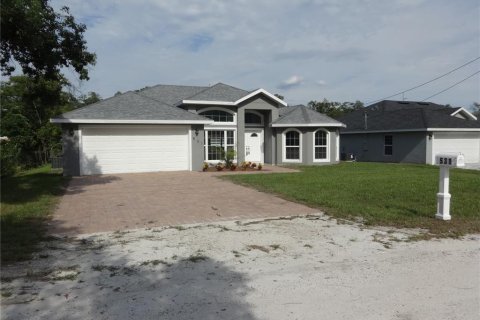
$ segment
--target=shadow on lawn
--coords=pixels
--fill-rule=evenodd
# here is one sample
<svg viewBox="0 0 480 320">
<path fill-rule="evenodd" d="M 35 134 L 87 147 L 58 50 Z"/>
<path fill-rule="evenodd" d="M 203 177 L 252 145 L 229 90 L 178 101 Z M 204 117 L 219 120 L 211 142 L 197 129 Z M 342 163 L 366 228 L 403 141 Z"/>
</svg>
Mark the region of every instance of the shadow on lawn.
<svg viewBox="0 0 480 320">
<path fill-rule="evenodd" d="M 11 177 L 1 177 L 1 199 L 2 209 L 0 222 L 1 236 L 1 260 L 2 264 L 28 259 L 37 249 L 39 243 L 49 239 L 50 224 L 55 205 L 64 193 L 82 193 L 84 187 L 93 184 L 106 184 L 118 179 L 117 177 L 104 176 L 88 177 L 81 177 L 77 180 L 62 176 L 61 172 L 52 172 L 47 168 L 39 168 Z M 76 230 L 67 230 L 61 226 L 56 226 L 58 230 L 67 233 L 75 233 Z"/>
</svg>

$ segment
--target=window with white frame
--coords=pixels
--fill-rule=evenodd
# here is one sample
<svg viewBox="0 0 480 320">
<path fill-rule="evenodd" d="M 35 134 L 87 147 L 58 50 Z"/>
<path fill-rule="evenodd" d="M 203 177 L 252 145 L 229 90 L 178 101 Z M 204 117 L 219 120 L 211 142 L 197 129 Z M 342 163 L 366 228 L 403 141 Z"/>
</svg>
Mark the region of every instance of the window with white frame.
<svg viewBox="0 0 480 320">
<path fill-rule="evenodd" d="M 210 161 L 218 161 L 223 160 L 225 153 L 231 150 L 235 150 L 235 130 L 205 130 L 205 160 Z"/>
<path fill-rule="evenodd" d="M 294 129 L 290 129 L 284 133 L 284 161 L 297 162 L 301 161 L 301 136 L 300 132 Z"/>
<path fill-rule="evenodd" d="M 329 134 L 326 130 L 318 129 L 314 134 L 314 161 L 328 161 L 329 152 L 328 139 Z"/>
<path fill-rule="evenodd" d="M 393 155 L 393 136 L 391 135 L 385 135 L 384 138 L 384 155 L 388 155 L 389 156 Z"/>
<path fill-rule="evenodd" d="M 234 113 L 219 109 L 209 109 L 205 110 L 200 110 L 199 114 L 208 118 L 212 120 L 217 123 L 234 123 L 235 121 Z"/>
</svg>

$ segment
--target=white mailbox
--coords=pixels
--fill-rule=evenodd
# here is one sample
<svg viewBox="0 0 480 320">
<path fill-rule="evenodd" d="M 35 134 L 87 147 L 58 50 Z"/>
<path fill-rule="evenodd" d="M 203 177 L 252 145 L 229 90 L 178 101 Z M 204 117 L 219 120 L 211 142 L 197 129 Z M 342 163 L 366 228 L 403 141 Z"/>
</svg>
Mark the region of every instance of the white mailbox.
<svg viewBox="0 0 480 320">
<path fill-rule="evenodd" d="M 440 166 L 439 187 L 439 191 L 437 194 L 437 212 L 435 217 L 442 220 L 451 220 L 450 209 L 450 202 L 451 196 L 449 193 L 449 169 L 452 167 L 461 167 L 465 166 L 464 155 L 460 153 L 445 153 L 441 154 L 437 154 L 435 157 L 435 164 Z"/>
<path fill-rule="evenodd" d="M 461 167 L 465 166 L 465 164 L 464 155 L 460 153 L 444 153 L 442 154 L 437 154 L 435 158 L 435 164 L 440 166 L 449 167 Z"/>
</svg>

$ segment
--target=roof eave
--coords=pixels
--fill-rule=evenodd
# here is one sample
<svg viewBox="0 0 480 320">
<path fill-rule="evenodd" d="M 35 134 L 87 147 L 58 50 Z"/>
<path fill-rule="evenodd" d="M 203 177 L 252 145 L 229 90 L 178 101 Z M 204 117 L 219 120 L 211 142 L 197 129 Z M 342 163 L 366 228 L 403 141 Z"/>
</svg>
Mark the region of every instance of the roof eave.
<svg viewBox="0 0 480 320">
<path fill-rule="evenodd" d="M 235 102 L 236 105 L 252 97 L 261 93 L 267 96 L 273 100 L 283 105 L 283 106 L 287 106 L 287 103 L 269 92 L 262 88 L 260 88 L 239 99 L 236 101 Z"/>
<path fill-rule="evenodd" d="M 309 124 L 301 123 L 297 124 L 291 123 L 286 124 L 280 123 L 274 123 L 270 125 L 272 126 L 270 127 L 346 127 L 346 125 L 342 123 L 307 123 Z"/>
<path fill-rule="evenodd" d="M 74 119 L 58 118 L 49 119 L 51 123 L 64 124 L 125 124 L 212 124 L 215 122 L 211 120 L 130 120 L 126 119 L 118 120 L 93 119 Z"/>
<path fill-rule="evenodd" d="M 244 101 L 248 100 L 250 98 L 259 94 L 263 94 L 267 96 L 273 100 L 283 105 L 283 106 L 287 106 L 286 102 L 278 98 L 272 94 L 263 89 L 258 89 L 233 102 L 231 101 L 218 101 L 196 100 L 182 100 L 178 102 L 175 106 L 179 106 L 183 104 L 188 105 L 219 105 L 236 106 Z"/>
<path fill-rule="evenodd" d="M 223 101 L 215 101 L 197 100 L 182 100 L 176 104 L 177 107 L 183 104 L 187 104 L 202 105 L 223 105 L 234 106 L 235 104 L 235 102 Z"/>
<path fill-rule="evenodd" d="M 341 131 L 341 134 L 356 134 L 375 133 L 379 133 L 402 132 L 429 132 L 440 131 L 473 132 L 480 132 L 480 128 L 415 128 L 411 129 L 391 129 L 371 130 L 367 130 L 345 131 Z"/>
<path fill-rule="evenodd" d="M 455 111 L 449 115 L 451 116 L 455 116 L 457 113 L 462 112 L 469 118 L 472 120 L 477 120 L 477 117 L 471 113 L 467 110 L 462 107 L 461 107 Z"/>
</svg>

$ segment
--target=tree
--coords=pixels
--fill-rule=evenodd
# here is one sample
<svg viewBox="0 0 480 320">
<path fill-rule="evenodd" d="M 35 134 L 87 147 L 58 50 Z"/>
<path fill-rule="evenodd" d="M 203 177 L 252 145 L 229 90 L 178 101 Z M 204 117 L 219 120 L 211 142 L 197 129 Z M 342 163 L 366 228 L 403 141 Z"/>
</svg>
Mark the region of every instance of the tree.
<svg viewBox="0 0 480 320">
<path fill-rule="evenodd" d="M 86 95 L 82 95 L 79 100 L 80 100 L 78 107 L 82 107 L 87 105 L 92 104 L 101 100 L 101 96 L 98 93 L 94 92 L 90 92 Z"/>
<path fill-rule="evenodd" d="M 476 117 L 480 118 L 480 102 L 473 102 L 471 106 L 471 107 L 473 110 L 473 115 L 477 116 Z"/>
<path fill-rule="evenodd" d="M 53 8 L 49 5 L 48 0 L 3 0 L 0 14 L 1 22 L 1 70 L 4 75 L 11 75 L 15 70 L 15 63 L 20 66 L 24 74 L 33 77 L 41 77 L 47 80 L 62 80 L 61 68 L 68 67 L 73 67 L 81 80 L 89 80 L 87 66 L 95 64 L 95 54 L 88 52 L 84 35 L 86 28 L 85 24 L 77 23 L 67 7 L 63 7 L 59 12 L 55 12 Z"/>
<path fill-rule="evenodd" d="M 307 106 L 319 112 L 327 115 L 333 118 L 338 118 L 348 113 L 353 111 L 358 110 L 364 107 L 364 104 L 360 101 L 355 101 L 354 103 L 350 102 L 342 102 L 344 103 L 336 102 L 331 102 L 325 99 L 319 102 L 314 100 L 309 102 Z"/>
<path fill-rule="evenodd" d="M 63 112 L 71 110 L 79 103 L 71 94 L 61 91 L 67 81 L 47 80 L 43 78 L 30 78 L 26 76 L 13 76 L 6 82 L 2 82 L 0 88 L 0 99 L 2 115 L 0 122 L 0 136 L 8 137 L 9 150 L 17 150 L 15 164 L 22 166 L 33 166 L 49 162 L 49 155 L 61 152 L 60 142 L 61 132 L 59 127 L 50 123 L 49 119 Z"/>
<path fill-rule="evenodd" d="M 284 100 L 284 96 L 283 96 L 279 94 L 276 93 L 273 95 L 281 100 Z"/>
</svg>

